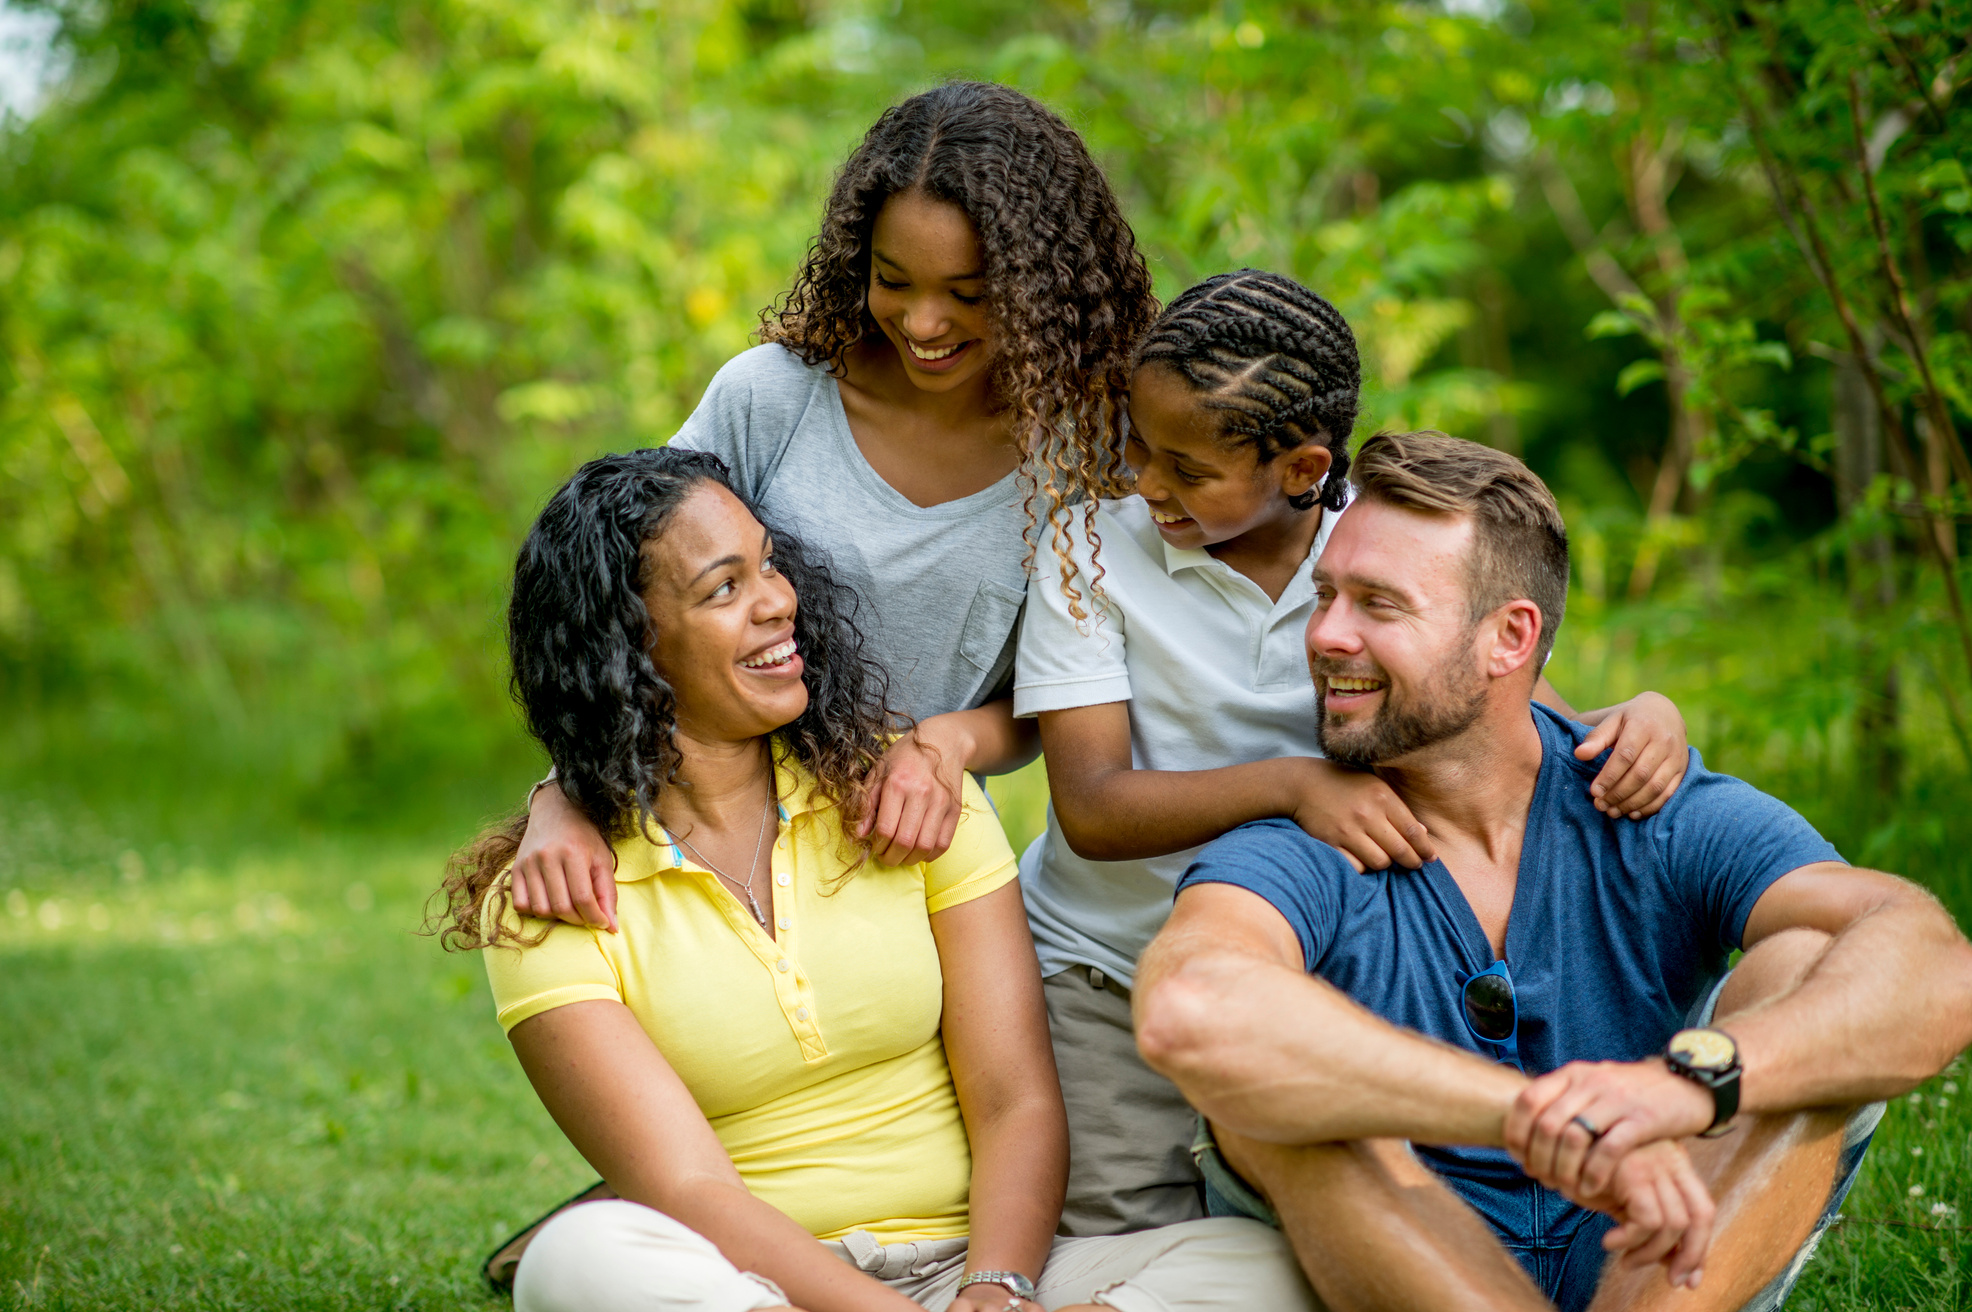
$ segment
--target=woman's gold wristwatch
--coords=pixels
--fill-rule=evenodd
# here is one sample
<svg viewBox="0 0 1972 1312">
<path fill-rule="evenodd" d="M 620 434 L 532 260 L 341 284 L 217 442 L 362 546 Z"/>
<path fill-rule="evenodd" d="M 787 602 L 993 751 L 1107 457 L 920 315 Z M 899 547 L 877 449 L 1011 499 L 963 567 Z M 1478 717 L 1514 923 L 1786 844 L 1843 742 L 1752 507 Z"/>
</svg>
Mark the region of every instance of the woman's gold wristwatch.
<svg viewBox="0 0 1972 1312">
<path fill-rule="evenodd" d="M 1028 1278 L 1016 1271 L 975 1271 L 965 1276 L 957 1288 L 955 1294 L 974 1284 L 990 1283 L 1005 1287 L 1016 1300 L 1032 1301 L 1036 1299 L 1036 1288 Z"/>
</svg>

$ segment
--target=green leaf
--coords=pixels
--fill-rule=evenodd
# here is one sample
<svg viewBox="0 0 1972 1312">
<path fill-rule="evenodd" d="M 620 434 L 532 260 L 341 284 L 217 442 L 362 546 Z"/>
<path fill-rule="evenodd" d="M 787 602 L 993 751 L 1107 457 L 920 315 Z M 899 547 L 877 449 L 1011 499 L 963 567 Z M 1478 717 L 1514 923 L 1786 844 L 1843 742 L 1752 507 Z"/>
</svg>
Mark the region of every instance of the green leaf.
<svg viewBox="0 0 1972 1312">
<path fill-rule="evenodd" d="M 1618 310 L 1606 310 L 1596 314 L 1585 329 L 1585 336 L 1590 339 L 1597 339 L 1630 335 L 1638 332 L 1638 326 L 1628 314 Z"/>
<path fill-rule="evenodd" d="M 1665 376 L 1665 370 L 1661 361 L 1653 358 L 1634 360 L 1619 373 L 1616 383 L 1616 390 L 1619 396 L 1627 396 L 1638 388 L 1652 382 L 1661 381 Z"/>
</svg>

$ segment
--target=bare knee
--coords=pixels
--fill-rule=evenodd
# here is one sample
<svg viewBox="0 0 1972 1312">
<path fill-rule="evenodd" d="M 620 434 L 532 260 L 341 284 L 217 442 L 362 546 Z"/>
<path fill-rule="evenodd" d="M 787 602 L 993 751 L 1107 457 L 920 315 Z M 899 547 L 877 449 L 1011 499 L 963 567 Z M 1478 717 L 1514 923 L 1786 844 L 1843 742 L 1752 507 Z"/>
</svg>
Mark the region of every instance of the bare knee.
<svg viewBox="0 0 1972 1312">
<path fill-rule="evenodd" d="M 1728 979 L 1715 1008 L 1715 1019 L 1726 1017 L 1788 993 L 1798 986 L 1833 941 L 1829 934 L 1810 928 L 1791 928 L 1771 935 L 1746 952 Z"/>
</svg>

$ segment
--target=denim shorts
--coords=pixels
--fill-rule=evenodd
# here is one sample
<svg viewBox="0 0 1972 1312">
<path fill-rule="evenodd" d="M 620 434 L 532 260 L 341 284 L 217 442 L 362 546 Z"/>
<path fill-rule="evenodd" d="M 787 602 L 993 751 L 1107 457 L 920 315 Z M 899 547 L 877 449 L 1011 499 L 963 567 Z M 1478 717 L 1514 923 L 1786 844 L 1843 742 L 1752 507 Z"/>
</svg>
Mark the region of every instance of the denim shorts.
<svg viewBox="0 0 1972 1312">
<path fill-rule="evenodd" d="M 1600 1241 L 1615 1223 L 1603 1214 L 1588 1212 L 1563 1246 L 1539 1248 L 1503 1234 L 1501 1240 L 1561 1312 L 1577 1312 L 1591 1301 L 1606 1257 Z M 1823 1235 L 1839 1216 L 1839 1209 L 1854 1182 L 1874 1132 L 1885 1111 L 1883 1102 L 1861 1106 L 1848 1120 L 1832 1188 L 1815 1227 L 1784 1270 L 1741 1308 L 1741 1312 L 1779 1312 Z M 1279 1220 L 1274 1210 L 1221 1156 L 1208 1123 L 1200 1116 L 1191 1152 L 1204 1178 L 1208 1216 L 1245 1216 L 1278 1228 Z M 1708 1025 L 1725 981 L 1721 978 L 1686 1020 L 1691 1028 Z"/>
</svg>

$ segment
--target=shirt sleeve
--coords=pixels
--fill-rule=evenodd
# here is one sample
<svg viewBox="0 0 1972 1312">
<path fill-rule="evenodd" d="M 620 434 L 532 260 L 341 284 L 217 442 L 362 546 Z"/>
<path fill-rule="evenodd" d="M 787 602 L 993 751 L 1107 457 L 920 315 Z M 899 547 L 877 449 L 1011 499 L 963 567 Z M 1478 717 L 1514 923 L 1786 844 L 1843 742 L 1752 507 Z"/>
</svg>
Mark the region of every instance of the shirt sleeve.
<svg viewBox="0 0 1972 1312">
<path fill-rule="evenodd" d="M 1018 864 L 994 808 L 971 773 L 963 775 L 963 810 L 951 845 L 943 855 L 924 864 L 927 912 L 933 914 L 993 892 L 1018 877 Z"/>
<path fill-rule="evenodd" d="M 594 929 L 555 921 L 539 944 L 518 947 L 510 941 L 482 951 L 500 1025 L 508 1032 L 525 1019 L 559 1007 L 586 1000 L 623 1001 L 621 983 L 602 951 Z M 503 917 L 507 925 L 532 938 L 545 922 L 518 916 L 509 905 Z"/>
<path fill-rule="evenodd" d="M 1078 568 L 1075 581 L 1087 619 L 1076 620 L 1062 589 L 1059 565 L 1050 550 L 1040 552 L 1030 578 L 1015 663 L 1014 708 L 1015 717 L 1030 717 L 1043 712 L 1131 700 L 1132 694 L 1126 663 L 1127 628 L 1125 615 L 1108 593 L 1098 602 L 1088 582 L 1095 576 L 1079 512 L 1070 525 L 1071 554 Z"/>
<path fill-rule="evenodd" d="M 1334 941 L 1343 910 L 1344 880 L 1356 872 L 1336 849 L 1307 835 L 1290 821 L 1276 818 L 1246 824 L 1205 845 L 1179 882 L 1178 892 L 1198 884 L 1221 883 L 1247 889 L 1275 907 L 1295 932 L 1303 950 L 1305 968 L 1313 973 Z"/>
<path fill-rule="evenodd" d="M 1839 852 L 1793 809 L 1737 778 L 1707 771 L 1695 749 L 1686 777 L 1659 815 L 1652 818 L 1653 837 L 1673 885 L 1722 951 L 1742 948 L 1747 919 L 1760 896 L 1781 877 L 1811 863 L 1843 860 Z"/>
</svg>

